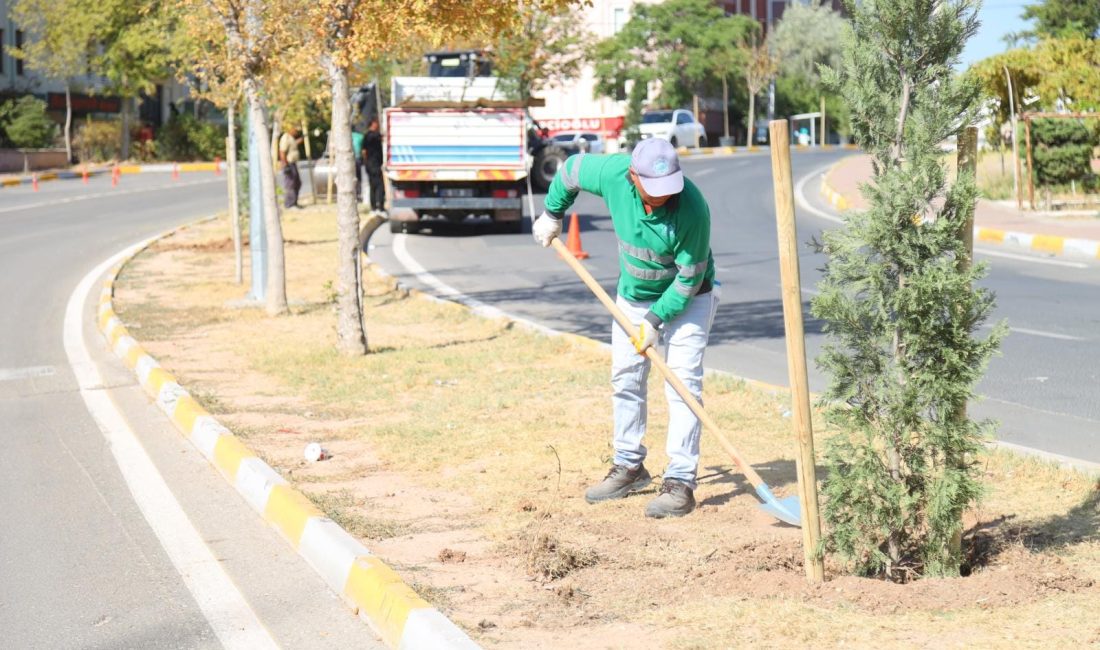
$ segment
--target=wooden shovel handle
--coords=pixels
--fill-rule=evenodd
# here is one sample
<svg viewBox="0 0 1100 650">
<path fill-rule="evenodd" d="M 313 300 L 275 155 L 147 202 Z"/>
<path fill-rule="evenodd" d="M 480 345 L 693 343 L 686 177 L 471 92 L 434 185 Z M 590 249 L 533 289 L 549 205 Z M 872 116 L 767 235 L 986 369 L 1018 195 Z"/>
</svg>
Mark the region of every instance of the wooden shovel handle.
<svg viewBox="0 0 1100 650">
<path fill-rule="evenodd" d="M 706 428 L 714 434 L 722 446 L 735 462 L 754 488 L 764 484 L 762 479 L 723 434 L 716 423 L 708 416 L 699 402 L 690 392 L 679 377 L 670 369 L 655 347 L 646 348 L 645 354 L 665 379 L 681 397 Z M 632 339 L 637 335 L 636 326 L 626 316 L 604 289 L 558 238 L 551 241 L 553 247 L 610 312 L 615 320 Z"/>
</svg>

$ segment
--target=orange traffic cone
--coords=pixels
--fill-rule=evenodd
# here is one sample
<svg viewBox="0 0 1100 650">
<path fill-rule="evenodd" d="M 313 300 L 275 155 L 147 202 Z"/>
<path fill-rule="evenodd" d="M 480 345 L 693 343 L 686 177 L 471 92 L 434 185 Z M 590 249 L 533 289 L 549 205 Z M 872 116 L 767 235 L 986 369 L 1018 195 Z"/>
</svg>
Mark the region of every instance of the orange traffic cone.
<svg viewBox="0 0 1100 650">
<path fill-rule="evenodd" d="M 113 168 L 111 178 L 111 187 L 117 187 L 119 183 L 120 173 L 119 167 L 116 164 Z"/>
<path fill-rule="evenodd" d="M 35 175 L 32 175 L 32 187 L 34 192 L 38 192 L 39 191 L 39 187 L 38 178 L 37 174 L 33 174 Z"/>
<path fill-rule="evenodd" d="M 570 253 L 577 259 L 585 259 L 589 257 L 589 254 L 583 250 L 581 243 L 579 220 L 578 213 L 572 213 L 567 240 L 567 247 Z"/>
<path fill-rule="evenodd" d="M 221 175 L 221 157 L 215 157 L 214 166 L 214 171 L 215 175 Z"/>
<path fill-rule="evenodd" d="M 86 166 L 84 166 L 82 170 L 82 180 L 83 184 L 87 185 L 89 182 L 89 178 L 88 171 Z"/>
<path fill-rule="evenodd" d="M 175 181 L 179 179 L 179 167 L 178 163 L 173 164 L 173 169 L 171 178 Z"/>
</svg>

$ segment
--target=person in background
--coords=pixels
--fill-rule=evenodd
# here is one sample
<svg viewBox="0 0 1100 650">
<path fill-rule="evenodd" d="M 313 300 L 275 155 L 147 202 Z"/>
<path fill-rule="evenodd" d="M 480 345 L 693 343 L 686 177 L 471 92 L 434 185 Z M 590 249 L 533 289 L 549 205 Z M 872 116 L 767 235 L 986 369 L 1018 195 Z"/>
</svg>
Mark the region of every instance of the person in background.
<svg viewBox="0 0 1100 650">
<path fill-rule="evenodd" d="M 282 179 L 284 191 L 284 207 L 288 209 L 293 208 L 301 208 L 298 204 L 298 193 L 301 187 L 301 181 L 297 164 L 300 157 L 299 148 L 304 139 L 300 137 L 298 128 L 291 126 L 279 139 L 278 148 L 279 160 L 282 167 Z"/>
<path fill-rule="evenodd" d="M 532 224 L 535 241 L 546 247 L 561 234 L 563 216 L 582 190 L 604 198 L 618 242 L 620 276 L 617 285 L 617 306 L 636 324 L 637 336 L 633 339 L 616 323 L 612 323 L 613 465 L 603 481 L 585 491 L 589 504 L 623 497 L 647 487 L 652 478 L 643 463 L 648 452 L 643 443 L 647 421 L 647 379 L 651 365 L 645 350 L 664 341 L 666 362 L 698 400 L 702 394 L 703 358 L 719 297 L 710 245 L 711 227 L 709 208 L 698 187 L 684 178 L 674 146 L 659 137 L 638 142 L 631 154 L 594 155 L 581 153 L 568 158 L 558 171 L 546 196 L 544 213 Z M 658 496 L 647 504 L 645 515 L 656 518 L 684 516 L 693 510 L 700 449 L 701 423 L 677 392 L 665 384 L 670 416 L 666 446 L 669 461 Z"/>
<path fill-rule="evenodd" d="M 362 157 L 369 184 L 369 198 L 372 213 L 385 214 L 385 189 L 382 171 L 383 161 L 383 151 L 379 120 L 375 117 L 370 120 L 367 131 L 364 135 L 363 142 Z"/>
</svg>

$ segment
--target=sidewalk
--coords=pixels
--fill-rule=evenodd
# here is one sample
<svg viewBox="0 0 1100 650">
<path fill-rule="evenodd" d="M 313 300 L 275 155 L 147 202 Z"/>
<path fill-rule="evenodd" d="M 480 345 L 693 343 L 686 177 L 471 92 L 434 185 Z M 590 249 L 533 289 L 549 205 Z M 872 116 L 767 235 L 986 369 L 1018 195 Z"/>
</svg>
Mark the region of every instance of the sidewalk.
<svg viewBox="0 0 1100 650">
<path fill-rule="evenodd" d="M 1100 259 L 1100 216 L 1046 212 L 1019 211 L 1013 201 L 992 201 L 980 199 L 975 212 L 975 241 L 987 244 L 999 244 L 1051 254 Z M 828 171 L 822 181 L 821 192 L 824 198 L 838 210 L 865 209 L 867 205 L 857 187 L 870 180 L 872 173 L 870 156 L 864 154 L 843 159 Z"/>
<path fill-rule="evenodd" d="M 162 173 L 211 172 L 219 174 L 226 168 L 226 162 L 219 160 L 215 162 L 156 163 L 148 164 L 89 165 L 86 171 L 88 178 L 109 173 L 117 167 L 119 174 L 126 175 L 142 173 Z M 12 173 L 0 174 L 0 188 L 21 185 L 32 185 L 36 179 L 39 183 L 57 180 L 83 179 L 86 169 L 78 165 L 71 168 L 61 169 L 42 170 L 26 173 Z"/>
</svg>

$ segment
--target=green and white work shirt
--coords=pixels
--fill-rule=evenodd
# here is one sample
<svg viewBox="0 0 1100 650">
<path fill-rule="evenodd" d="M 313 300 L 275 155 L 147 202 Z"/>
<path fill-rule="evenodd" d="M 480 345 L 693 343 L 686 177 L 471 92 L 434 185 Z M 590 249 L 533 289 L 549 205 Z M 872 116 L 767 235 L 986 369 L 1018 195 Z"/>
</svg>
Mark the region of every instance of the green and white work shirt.
<svg viewBox="0 0 1100 650">
<path fill-rule="evenodd" d="M 545 200 L 545 211 L 560 219 L 573 203 L 579 191 L 583 190 L 602 197 L 608 207 L 618 240 L 620 273 L 617 292 L 626 299 L 638 302 L 653 302 L 649 312 L 656 318 L 655 326 L 670 321 L 682 313 L 696 294 L 711 289 L 715 271 L 710 246 L 710 217 L 708 205 L 697 187 L 685 178 L 683 192 L 647 215 L 639 193 L 629 177 L 630 156 L 625 154 L 594 155 L 582 153 L 569 157 L 552 182 Z"/>
</svg>

